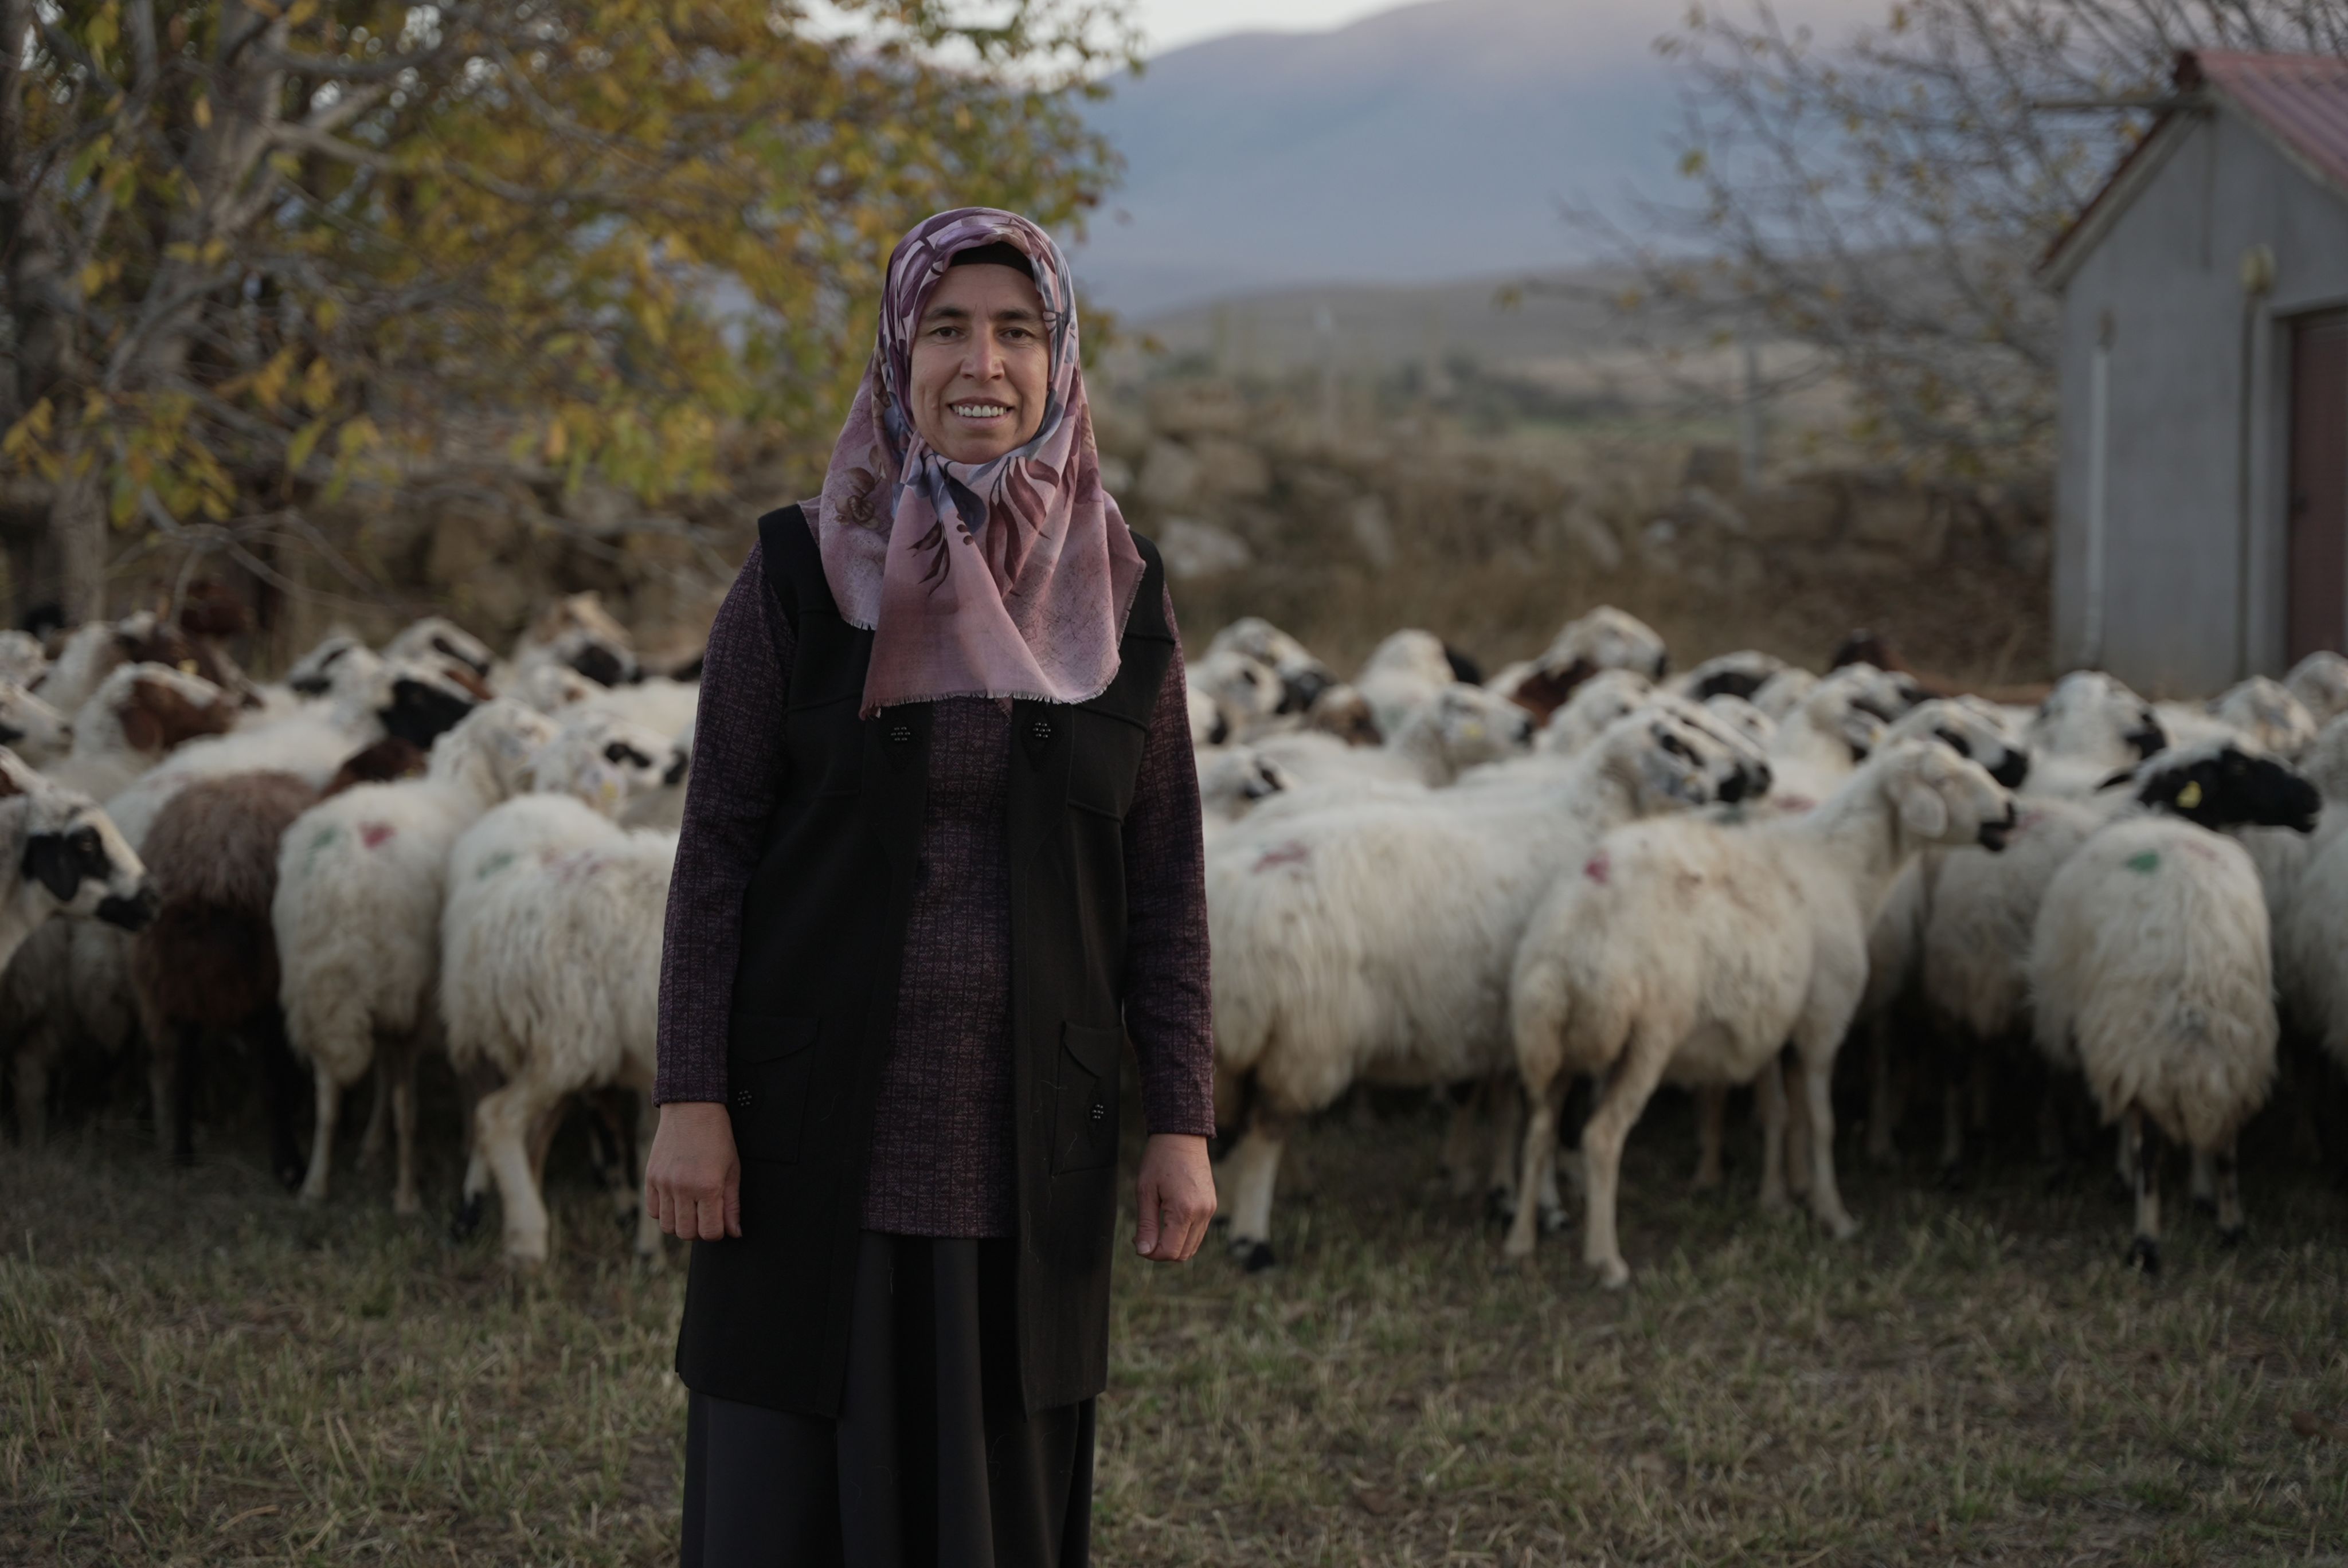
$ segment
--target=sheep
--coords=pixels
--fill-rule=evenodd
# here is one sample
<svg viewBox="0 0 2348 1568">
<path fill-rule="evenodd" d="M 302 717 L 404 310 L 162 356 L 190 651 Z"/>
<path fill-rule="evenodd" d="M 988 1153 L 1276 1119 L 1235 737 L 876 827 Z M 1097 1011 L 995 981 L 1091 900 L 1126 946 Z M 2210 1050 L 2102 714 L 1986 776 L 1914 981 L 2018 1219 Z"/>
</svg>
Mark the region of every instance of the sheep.
<svg viewBox="0 0 2348 1568">
<path fill-rule="evenodd" d="M 2320 726 L 2348 712 L 2348 658 L 2336 651 L 2325 650 L 2306 654 L 2284 677 L 2283 685 L 2309 709 Z"/>
<path fill-rule="evenodd" d="M 1365 779 L 1414 783 L 1431 788 L 1451 784 L 1464 770 L 1523 752 L 1531 740 L 1531 718 L 1518 705 L 1474 685 L 1454 682 L 1412 714 L 1386 745 L 1377 748 L 1353 747 L 1328 734 L 1308 732 L 1265 735 L 1251 743 L 1257 753 L 1279 765 L 1295 789 L 1344 784 Z"/>
<path fill-rule="evenodd" d="M 1327 1106 L 1355 1081 L 1445 1084 L 1489 1079 L 1506 1065 L 1505 978 L 1518 933 L 1553 874 L 1609 827 L 1640 815 L 1742 798 L 1767 788 L 1767 771 L 1759 754 L 1691 705 L 1660 698 L 1653 708 L 1623 719 L 1563 768 L 1516 784 L 1340 803 L 1301 811 L 1285 796 L 1222 835 L 1207 866 L 1215 1039 L 1220 1099 L 1252 1080 L 1252 1117 L 1230 1159 L 1231 1246 L 1251 1270 L 1269 1266 L 1272 1195 L 1284 1139 L 1297 1118 Z"/>
<path fill-rule="evenodd" d="M 1784 659 L 1752 649 L 1714 657 L 1671 681 L 1668 689 L 1692 701 L 1704 702 L 1720 694 L 1750 700 L 1768 681 L 1787 667 Z"/>
<path fill-rule="evenodd" d="M 56 661 L 45 672 L 36 688 L 42 698 L 63 713 L 77 711 L 111 671 L 124 663 L 158 663 L 204 678 L 244 702 L 251 694 L 240 671 L 207 641 L 193 639 L 150 610 L 139 610 L 115 621 L 88 622 L 69 635 Z"/>
<path fill-rule="evenodd" d="M 414 1068 L 433 1022 L 448 856 L 460 832 L 530 782 L 530 761 L 559 731 L 554 721 L 507 698 L 475 709 L 435 744 L 424 779 L 355 788 L 308 808 L 283 835 L 271 917 L 282 962 L 281 999 L 291 1048 L 314 1076 L 317 1119 L 300 1197 L 314 1204 L 327 1196 L 334 1140 L 343 1093 L 382 1055 L 381 1084 L 396 1135 L 394 1212 L 418 1212 L 414 1167 Z"/>
<path fill-rule="evenodd" d="M 1259 802 L 1292 788 L 1292 782 L 1280 765 L 1247 745 L 1200 749 L 1196 754 L 1205 837 L 1211 843 L 1222 831 L 1243 818 Z"/>
<path fill-rule="evenodd" d="M 647 1153 L 661 922 L 675 835 L 622 829 L 610 819 L 633 793 L 654 787 L 665 768 L 647 731 L 596 713 L 567 726 L 532 762 L 538 789 L 491 809 L 460 835 L 450 855 L 443 914 L 439 996 L 450 1060 L 462 1072 L 480 1064 L 500 1069 L 510 1081 L 479 1102 L 458 1227 L 462 1234 L 477 1224 L 488 1183 L 494 1175 L 505 1205 L 508 1255 L 526 1264 L 546 1256 L 545 1216 L 532 1168 L 563 1094 L 613 1084 L 640 1090 L 646 1117 L 638 1153 Z M 657 1228 L 640 1212 L 637 1247 L 646 1256 L 657 1249 Z"/>
<path fill-rule="evenodd" d="M 2027 737 L 2038 764 L 2033 782 L 2033 794 L 2071 799 L 2091 799 L 2115 771 L 2131 768 L 2170 745 L 2170 739 L 2153 706 L 2115 678 L 2100 671 L 2078 671 L 2059 679 L 2032 719 Z"/>
<path fill-rule="evenodd" d="M 191 1111 L 203 1040 L 208 1030 L 238 1035 L 260 1057 L 272 1132 L 272 1169 L 290 1189 L 302 1179 L 302 1162 L 292 1122 L 301 1076 L 289 1052 L 278 1004 L 279 960 L 270 908 L 278 879 L 279 846 L 285 829 L 318 798 L 315 783 L 285 772 L 257 772 L 200 779 L 175 794 L 156 815 L 143 846 L 160 904 L 155 920 L 130 943 L 129 970 L 142 1028 L 151 1046 L 150 1074 L 158 1133 L 178 1164 L 193 1163 Z"/>
<path fill-rule="evenodd" d="M 1693 817 L 1630 825 L 1603 837 L 1574 873 L 1559 877 L 1529 923 L 1514 958 L 1508 1000 L 1518 1068 L 1532 1113 L 1518 1190 L 1536 1194 L 1548 1183 L 1565 1089 L 1572 1073 L 1598 1074 L 1605 1084 L 1581 1137 L 1588 1216 L 1583 1257 L 1612 1288 L 1630 1277 L 1615 1237 L 1615 1196 L 1622 1142 L 1662 1079 L 1725 1084 L 1760 1080 L 1765 1118 L 1764 1204 L 1783 1204 L 1784 1091 L 1779 1075 L 1766 1071 L 1788 1042 L 1799 1061 L 1812 1131 L 1809 1198 L 1814 1214 L 1840 1240 L 1859 1229 L 1840 1200 L 1833 1164 L 1830 1077 L 1835 1054 L 1864 988 L 1868 923 L 1901 863 L 1928 844 L 1999 843 L 2014 818 L 2012 796 L 1982 769 L 1939 743 L 1908 739 L 1879 751 L 1830 797 L 1807 814 L 1741 828 Z M 1537 1204 L 1520 1203 L 1506 1243 L 1509 1256 L 1528 1256 L 1534 1245 Z"/>
<path fill-rule="evenodd" d="M 1186 687 L 1188 717 L 1194 751 L 1222 746 L 1231 740 L 1231 725 L 1213 697 L 1192 684 Z"/>
<path fill-rule="evenodd" d="M 517 643 L 509 668 L 492 672 L 491 685 L 500 687 L 541 663 L 563 665 L 607 688 L 629 684 L 641 678 L 643 672 L 628 633 L 602 606 L 599 594 L 590 591 L 566 596 L 545 608 Z"/>
<path fill-rule="evenodd" d="M 1349 683 L 1341 683 L 1323 689 L 1305 712 L 1303 726 L 1307 731 L 1332 734 L 1352 746 L 1377 746 L 1385 742 L 1373 709 L 1356 687 Z"/>
<path fill-rule="evenodd" d="M 409 624 L 383 646 L 382 654 L 387 660 L 422 661 L 437 655 L 469 669 L 476 676 L 486 680 L 491 672 L 495 660 L 487 646 L 442 616 L 426 616 Z"/>
<path fill-rule="evenodd" d="M 1285 714 L 1307 712 L 1323 692 L 1336 683 L 1333 671 L 1297 640 L 1260 617 L 1245 617 L 1222 628 L 1206 650 L 1206 661 L 1228 651 L 1243 655 L 1272 670 L 1281 682 L 1282 695 L 1275 712 Z"/>
<path fill-rule="evenodd" d="M 1910 710 L 1910 687 L 1898 679 L 1867 665 L 1849 665 L 1819 681 L 1790 710 L 1776 717 L 1776 729 L 1767 747 L 1776 784 L 1770 797 L 1770 808 L 1781 812 L 1805 811 L 1833 791 L 1881 741 L 1884 724 Z"/>
<path fill-rule="evenodd" d="M 0 680 L 27 690 L 38 683 L 46 674 L 49 662 L 40 641 L 30 633 L 20 630 L 0 630 Z"/>
<path fill-rule="evenodd" d="M 2276 1028 L 2267 907 L 2250 856 L 2220 830 L 2247 823 L 2311 830 L 2321 801 L 2314 787 L 2283 764 L 2222 741 L 2154 759 L 2138 769 L 2136 802 L 2140 810 L 2100 830 L 2054 875 L 2038 917 L 2030 962 L 2036 1041 L 2051 1061 L 2076 1064 L 2108 1122 L 2123 1123 L 2123 1158 L 2134 1175 L 2137 1216 L 2128 1256 L 2149 1275 L 2159 1268 L 2159 1169 L 2164 1139 L 2183 1143 L 2214 1166 L 2219 1243 L 2231 1245 L 2243 1234 L 2235 1147 L 2237 1131 L 2265 1101 L 2275 1071 Z"/>
<path fill-rule="evenodd" d="M 1765 751 L 1774 744 L 1778 728 L 1777 723 L 1749 700 L 1722 691 L 1702 700 L 1704 707 L 1735 728 Z"/>
<path fill-rule="evenodd" d="M 1651 678 L 1630 669 L 1603 671 L 1581 684 L 1566 701 L 1550 713 L 1534 741 L 1537 753 L 1569 757 L 1582 749 L 1618 720 L 1645 704 L 1655 687 Z"/>
<path fill-rule="evenodd" d="M 1601 606 L 1568 623 L 1537 659 L 1508 668 L 1490 683 L 1491 689 L 1522 704 L 1540 720 L 1545 720 L 1589 678 L 1606 670 L 1632 670 L 1661 682 L 1668 669 L 1668 653 L 1662 637 L 1638 618 L 1610 606 Z"/>
<path fill-rule="evenodd" d="M 1351 683 L 1369 707 L 1380 735 L 1395 736 L 1408 719 L 1456 681 L 1444 643 L 1430 631 L 1408 629 L 1392 633 L 1379 643 Z"/>
<path fill-rule="evenodd" d="M 9 747 L 26 763 L 36 767 L 49 767 L 70 748 L 73 730 L 67 717 L 14 677 L 0 675 L 0 746 Z"/>
<path fill-rule="evenodd" d="M 1757 709 L 1771 719 L 1781 721 L 1816 687 L 1819 678 L 1810 671 L 1790 665 L 1769 676 L 1752 694 L 1750 700 Z"/>
<path fill-rule="evenodd" d="M 51 777 L 103 801 L 111 799 L 186 743 L 201 737 L 225 734 L 236 726 L 241 712 L 228 695 L 206 680 L 154 663 L 122 664 L 108 674 L 76 713 L 69 753 L 50 765 Z"/>
<path fill-rule="evenodd" d="M 2289 759 L 2302 751 L 2313 740 L 2318 723 L 2310 710 L 2281 683 L 2260 676 L 2240 682 L 2203 703 L 2161 702 L 2155 708 L 2164 730 L 2180 749 L 2231 739 L 2264 753 Z"/>
<path fill-rule="evenodd" d="M 1188 688 L 1211 701 L 1219 722 L 1220 731 L 1227 741 L 1250 739 L 1276 714 L 1284 698 L 1281 677 L 1268 665 L 1233 649 L 1210 654 L 1187 671 Z"/>
</svg>

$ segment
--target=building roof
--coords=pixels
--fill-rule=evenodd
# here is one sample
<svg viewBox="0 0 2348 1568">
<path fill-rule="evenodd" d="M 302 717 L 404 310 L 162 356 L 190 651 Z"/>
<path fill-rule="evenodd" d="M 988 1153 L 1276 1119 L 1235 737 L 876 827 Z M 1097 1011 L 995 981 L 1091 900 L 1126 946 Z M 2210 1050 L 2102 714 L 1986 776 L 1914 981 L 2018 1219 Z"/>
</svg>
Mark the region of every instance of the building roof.
<svg viewBox="0 0 2348 1568">
<path fill-rule="evenodd" d="M 2190 113 L 2218 108 L 2235 112 L 2313 180 L 2348 201 L 2348 57 L 2291 54 L 2253 54 L 2211 50 L 2180 52 L 2173 74 L 2178 95 L 2164 104 L 2152 128 L 2044 254 L 2040 269 L 2059 287 L 2158 168 L 2175 144 Z"/>
</svg>

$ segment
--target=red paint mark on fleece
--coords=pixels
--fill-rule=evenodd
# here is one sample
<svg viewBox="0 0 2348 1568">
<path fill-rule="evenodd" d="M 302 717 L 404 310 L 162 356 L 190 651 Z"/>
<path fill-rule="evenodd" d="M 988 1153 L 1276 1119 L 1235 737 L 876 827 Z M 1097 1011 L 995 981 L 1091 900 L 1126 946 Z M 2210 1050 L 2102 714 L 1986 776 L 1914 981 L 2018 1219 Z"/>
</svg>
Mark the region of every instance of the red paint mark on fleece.
<svg viewBox="0 0 2348 1568">
<path fill-rule="evenodd" d="M 1588 860 L 1582 869 L 1584 876 L 1599 886 L 1607 886 L 1611 880 L 1611 860 L 1606 851 L 1601 850 Z"/>
<path fill-rule="evenodd" d="M 390 825 L 379 822 L 363 824 L 360 829 L 360 837 L 365 847 L 370 850 L 376 848 L 395 835 L 395 828 Z"/>
<path fill-rule="evenodd" d="M 1300 841 L 1290 841 L 1266 851 L 1253 866 L 1253 872 L 1260 873 L 1279 866 L 1304 863 L 1309 857 L 1309 849 Z"/>
</svg>

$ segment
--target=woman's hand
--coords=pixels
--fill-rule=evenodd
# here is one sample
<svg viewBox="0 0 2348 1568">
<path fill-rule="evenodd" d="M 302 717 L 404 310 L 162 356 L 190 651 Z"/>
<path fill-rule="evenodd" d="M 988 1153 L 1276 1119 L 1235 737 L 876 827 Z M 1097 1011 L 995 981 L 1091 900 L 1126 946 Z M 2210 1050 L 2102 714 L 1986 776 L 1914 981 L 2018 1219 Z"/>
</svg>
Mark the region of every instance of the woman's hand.
<svg viewBox="0 0 2348 1568">
<path fill-rule="evenodd" d="M 726 1107 L 716 1102 L 678 1102 L 663 1105 L 646 1168 L 646 1201 L 651 1206 L 664 1235 L 711 1241 L 740 1235 L 739 1164 Z"/>
<path fill-rule="evenodd" d="M 1191 1258 L 1203 1240 L 1216 1210 L 1216 1194 L 1204 1136 L 1161 1133 L 1148 1137 L 1138 1178 L 1138 1218 L 1135 1247 L 1144 1256 L 1161 1263 L 1180 1263 Z"/>
</svg>

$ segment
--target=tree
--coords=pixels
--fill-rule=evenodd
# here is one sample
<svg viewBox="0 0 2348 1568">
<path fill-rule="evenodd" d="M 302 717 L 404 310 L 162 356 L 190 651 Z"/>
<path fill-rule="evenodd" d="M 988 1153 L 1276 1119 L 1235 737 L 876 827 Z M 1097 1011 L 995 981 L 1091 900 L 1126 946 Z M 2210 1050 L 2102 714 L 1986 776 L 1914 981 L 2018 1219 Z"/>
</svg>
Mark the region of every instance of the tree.
<svg viewBox="0 0 2348 1568">
<path fill-rule="evenodd" d="M 1657 46 L 1687 72 L 1680 168 L 1698 193 L 1693 203 L 1643 202 L 1640 242 L 1621 244 L 1642 281 L 1624 303 L 1682 328 L 1780 335 L 1811 347 L 1815 371 L 1841 377 L 1857 395 L 1856 436 L 1879 455 L 1923 471 L 1959 477 L 2037 472 L 2050 461 L 2054 415 L 2053 302 L 2035 277 L 2036 261 L 2147 123 L 2181 49 L 2202 47 L 2336 52 L 2348 48 L 2348 0 L 1900 0 L 1880 25 L 1835 46 L 1782 24 L 1765 0 L 1725 11 L 1691 10 L 1684 28 Z"/>
<path fill-rule="evenodd" d="M 1066 89 L 1133 46 L 1118 0 L 847 0 L 848 30 L 819 27 L 801 0 L 0 0 L 0 286 L 5 292 L 0 455 L 45 486 L 65 600 L 77 617 L 101 610 L 109 540 L 149 534 L 273 575 L 260 540 L 318 535 L 304 508 L 353 485 L 462 484 L 500 467 L 609 478 L 646 497 L 710 487 L 726 444 L 805 436 L 845 405 L 890 241 L 923 212 L 965 201 L 995 202 L 1062 224 L 1093 202 L 1113 163 Z"/>
</svg>

